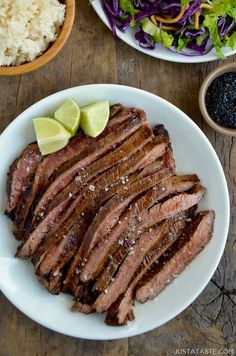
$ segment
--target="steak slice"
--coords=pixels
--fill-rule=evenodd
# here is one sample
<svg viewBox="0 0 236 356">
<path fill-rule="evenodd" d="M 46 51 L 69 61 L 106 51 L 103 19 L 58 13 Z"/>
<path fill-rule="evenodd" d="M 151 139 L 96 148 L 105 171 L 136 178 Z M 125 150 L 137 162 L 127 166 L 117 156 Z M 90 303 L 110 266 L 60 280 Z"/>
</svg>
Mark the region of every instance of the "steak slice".
<svg viewBox="0 0 236 356">
<path fill-rule="evenodd" d="M 85 216 L 84 209 L 88 206 L 94 208 L 108 198 L 124 185 L 122 180 L 118 184 L 114 184 L 123 174 L 131 173 L 137 169 L 142 167 L 146 162 L 150 162 L 158 157 L 162 152 L 164 143 L 160 141 L 157 145 L 158 138 L 156 138 L 144 147 L 142 151 L 135 152 L 127 161 L 119 164 L 106 172 L 93 181 L 92 180 L 94 191 L 89 189 L 89 186 L 86 186 L 81 193 L 75 200 L 68 195 L 64 201 L 49 213 L 30 235 L 24 245 L 19 248 L 17 255 L 19 257 L 26 258 L 36 251 L 36 249 L 47 234 L 47 239 L 45 247 L 41 247 L 38 256 L 44 254 L 57 243 L 60 241 L 60 237 L 65 236 L 70 229 L 81 214 Z M 53 237 L 48 237 L 53 233 L 57 231 L 65 220 L 67 218 L 66 225 L 62 230 L 62 232 Z M 67 209 L 63 216 L 61 213 L 60 207 L 66 207 Z M 31 239 L 33 239 L 34 248 L 32 249 Z M 57 218 L 57 212 L 60 213 L 60 219 Z M 95 197 L 97 197 L 97 202 L 95 205 Z M 102 195 L 98 201 L 98 198 L 101 193 Z M 113 187 L 108 187 L 114 183 Z"/>
<path fill-rule="evenodd" d="M 125 291 L 136 270 L 142 262 L 145 255 L 159 239 L 160 237 L 160 231 L 162 230 L 164 223 L 162 223 L 157 225 L 151 229 L 144 232 L 135 245 L 133 249 L 129 253 L 120 267 L 114 279 L 108 286 L 98 297 L 93 305 L 97 312 L 102 312 L 107 310 L 110 306 L 117 298 L 121 294 Z"/>
<path fill-rule="evenodd" d="M 33 144 L 28 145 L 24 151 L 19 155 L 11 165 L 7 174 L 7 202 L 6 207 L 5 214 L 13 218 L 14 221 L 14 211 L 17 207 L 20 202 L 24 192 L 27 186 L 43 158 L 39 151 L 38 147 L 36 143 L 31 143 Z"/>
<path fill-rule="evenodd" d="M 48 252 L 41 265 L 38 273 L 44 274 L 49 273 L 52 268 L 55 269 L 61 268 L 74 254 L 77 250 L 83 237 L 82 231 L 86 232 L 86 230 L 95 214 L 104 201 L 114 194 L 119 188 L 124 187 L 124 174 L 131 173 L 137 169 L 159 157 L 163 150 L 163 143 L 156 137 L 153 141 L 147 144 L 142 150 L 135 153 L 130 158 L 126 157 L 126 161 L 118 166 L 109 171 L 106 172 L 106 177 L 101 176 L 97 179 L 97 183 L 102 178 L 105 183 L 105 192 L 104 189 L 104 184 L 98 184 L 94 183 L 96 193 L 91 195 L 92 201 L 87 198 L 79 207 L 80 211 L 77 216 L 82 214 L 84 218 L 79 218 L 68 234 L 64 235 L 60 242 L 55 246 L 58 240 L 59 239 L 54 239 L 55 242 L 50 244 L 51 248 L 49 250 L 49 245 L 47 242 L 47 249 L 43 248 L 43 253 Z M 129 181 L 140 178 L 138 173 L 129 175 Z M 74 240 L 73 235 L 78 235 L 78 244 L 75 242 L 72 248 L 70 240 Z M 158 168 L 163 168 L 163 160 L 159 160 Z M 114 184 L 114 182 L 121 178 L 122 177 L 121 181 L 117 182 L 119 184 Z M 164 160 L 164 164 L 166 164 L 166 160 Z M 110 184 L 114 185 L 111 188 Z M 89 215 L 92 218 L 89 220 Z M 67 239 L 68 241 L 68 247 L 67 244 Z"/>
<path fill-rule="evenodd" d="M 135 227 L 142 216 L 145 211 L 160 200 L 170 195 L 187 191 L 200 181 L 196 175 L 187 175 L 185 176 L 174 176 L 167 179 L 155 186 L 155 190 L 151 190 L 133 203 L 121 216 L 118 222 L 105 239 L 100 240 L 96 247 L 92 251 L 82 270 L 80 277 L 83 282 L 97 277 L 110 255 L 116 251 L 125 240 L 130 231 L 133 235 Z"/>
<path fill-rule="evenodd" d="M 126 324 L 127 320 L 127 316 L 131 310 L 134 298 L 135 287 L 151 265 L 179 238 L 185 230 L 188 223 L 193 217 L 196 210 L 196 206 L 194 207 L 182 212 L 171 218 L 166 220 L 162 230 L 160 232 L 160 237 L 156 244 L 151 248 L 145 256 L 140 266 L 137 268 L 127 289 L 110 307 L 107 314 L 105 321 L 108 325 L 122 325 Z"/>
<path fill-rule="evenodd" d="M 169 250 L 158 261 L 158 263 L 151 267 L 151 269 L 147 275 L 144 275 L 136 292 L 136 299 L 141 302 L 144 302 L 149 299 L 152 299 L 160 293 L 165 287 L 168 284 L 184 269 L 205 246 L 208 242 L 212 235 L 213 231 L 214 217 L 215 215 L 213 211 L 204 211 L 197 214 L 194 220 L 185 234 L 171 246 Z"/>
<path fill-rule="evenodd" d="M 80 174 L 82 170 L 89 166 L 89 165 L 109 152 L 115 149 L 143 125 L 147 125 L 146 117 L 144 118 L 137 115 L 134 119 L 130 120 L 125 124 L 121 126 L 115 131 L 110 133 L 102 139 L 97 142 L 97 144 L 92 147 L 91 152 L 69 169 L 57 178 L 49 187 L 39 202 L 35 210 L 35 217 L 41 212 L 45 210 L 49 202 L 59 193 L 64 189 Z"/>
<path fill-rule="evenodd" d="M 188 192 L 183 193 L 170 198 L 163 202 L 155 205 L 148 211 L 143 215 L 139 225 L 139 229 L 147 228 L 167 218 L 174 216 L 174 215 L 195 205 L 201 200 L 205 192 L 205 188 L 197 184 Z"/>
</svg>

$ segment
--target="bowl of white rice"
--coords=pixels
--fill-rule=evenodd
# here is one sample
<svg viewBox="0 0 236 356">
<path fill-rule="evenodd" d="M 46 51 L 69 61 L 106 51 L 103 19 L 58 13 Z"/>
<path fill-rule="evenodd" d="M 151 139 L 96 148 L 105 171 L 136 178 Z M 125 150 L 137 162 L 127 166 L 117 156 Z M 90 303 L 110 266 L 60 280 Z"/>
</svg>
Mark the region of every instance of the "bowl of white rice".
<svg viewBox="0 0 236 356">
<path fill-rule="evenodd" d="M 66 42 L 71 32 L 74 21 L 75 11 L 75 0 L 0 0 L 0 75 L 19 75 L 31 72 L 41 67 L 53 59 L 62 48 Z"/>
</svg>

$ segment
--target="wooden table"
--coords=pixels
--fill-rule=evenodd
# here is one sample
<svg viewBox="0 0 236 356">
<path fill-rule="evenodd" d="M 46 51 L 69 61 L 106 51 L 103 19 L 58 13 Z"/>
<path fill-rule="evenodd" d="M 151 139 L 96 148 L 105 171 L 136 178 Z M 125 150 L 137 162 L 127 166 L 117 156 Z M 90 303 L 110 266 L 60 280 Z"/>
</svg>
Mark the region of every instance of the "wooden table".
<svg viewBox="0 0 236 356">
<path fill-rule="evenodd" d="M 137 87 L 159 95 L 173 103 L 189 115 L 200 127 L 205 133 L 216 150 L 223 166 L 229 185 L 231 200 L 231 227 L 224 255 L 216 272 L 209 284 L 196 301 L 184 312 L 176 318 L 165 325 L 144 335 L 117 341 L 89 341 L 67 337 L 48 330 L 27 318 L 12 306 L 4 296 L 0 294 L 0 356 L 43 355 L 103 355 L 108 356 L 143 355 L 147 356 L 160 355 L 173 355 L 177 349 L 188 348 L 194 349 L 205 348 L 217 350 L 227 348 L 234 348 L 236 354 L 236 140 L 230 137 L 218 135 L 203 122 L 198 107 L 198 93 L 200 85 L 207 74 L 221 63 L 216 62 L 204 64 L 183 65 L 157 60 L 137 52 L 118 40 L 114 40 L 110 32 L 102 23 L 86 0 L 79 0 L 77 4 L 75 25 L 71 36 L 67 44 L 60 54 L 51 63 L 35 73 L 20 77 L 6 78 L 0 77 L 0 133 L 19 114 L 30 105 L 43 98 L 53 93 L 69 87 L 91 83 L 117 83 Z M 236 61 L 235 56 L 227 61 Z"/>
</svg>

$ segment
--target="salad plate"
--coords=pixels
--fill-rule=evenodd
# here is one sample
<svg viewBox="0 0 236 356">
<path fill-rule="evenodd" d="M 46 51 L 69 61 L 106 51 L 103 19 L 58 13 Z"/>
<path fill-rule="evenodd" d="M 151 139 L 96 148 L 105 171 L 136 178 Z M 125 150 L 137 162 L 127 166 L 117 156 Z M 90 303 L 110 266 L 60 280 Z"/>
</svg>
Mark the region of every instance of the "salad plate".
<svg viewBox="0 0 236 356">
<path fill-rule="evenodd" d="M 5 153 L 1 156 L 0 167 L 0 222 L 1 230 L 0 263 L 1 276 L 0 281 L 0 289 L 13 305 L 30 318 L 49 329 L 71 336 L 89 339 L 116 339 L 128 337 L 144 333 L 165 323 L 175 317 L 192 303 L 207 285 L 217 267 L 223 252 L 227 237 L 229 224 L 229 197 L 225 177 L 217 155 L 206 137 L 193 121 L 179 109 L 163 99 L 150 93 L 134 88 L 116 85 L 102 84 L 97 84 L 72 88 L 56 93 L 38 102 L 29 108 L 16 118 L 0 136 L 0 150 Z M 175 158 L 179 174 L 197 173 L 202 183 L 207 189 L 207 193 L 199 205 L 199 209 L 213 209 L 216 215 L 214 232 L 211 240 L 204 250 L 198 255 L 187 269 L 177 278 L 155 299 L 144 304 L 137 304 L 135 308 L 136 319 L 125 326 L 117 327 L 106 326 L 103 322 L 104 314 L 94 314 L 86 315 L 79 313 L 72 313 L 70 309 L 72 305 L 70 296 L 63 294 L 56 296 L 50 295 L 38 282 L 33 271 L 33 267 L 29 261 L 14 258 L 17 243 L 13 236 L 11 223 L 4 214 L 6 198 L 6 177 L 9 166 L 27 144 L 35 140 L 32 118 L 51 114 L 69 97 L 74 97 L 81 107 L 94 102 L 108 100 L 111 105 L 119 102 L 126 106 L 143 108 L 152 126 L 162 122 L 169 132 Z"/>
<path fill-rule="evenodd" d="M 117 37 L 119 38 L 130 46 L 139 51 L 155 58 L 173 62 L 184 63 L 201 63 L 219 60 L 219 55 L 218 57 L 216 51 L 214 48 L 206 52 L 208 53 L 201 55 L 191 55 L 192 52 L 188 51 L 184 54 L 179 53 L 175 50 L 170 50 L 169 48 L 165 48 L 162 44 L 156 44 L 154 49 L 140 47 L 138 42 L 135 37 L 135 35 L 139 30 L 138 26 L 134 27 L 129 26 L 125 29 L 125 33 L 117 28 L 115 29 Z M 111 23 L 105 13 L 102 4 L 102 0 L 92 0 L 91 4 L 99 17 L 108 28 L 111 29 Z M 229 47 L 225 47 L 221 50 L 223 54 L 226 58 L 235 54 L 236 52 L 236 45 L 233 50 Z"/>
</svg>

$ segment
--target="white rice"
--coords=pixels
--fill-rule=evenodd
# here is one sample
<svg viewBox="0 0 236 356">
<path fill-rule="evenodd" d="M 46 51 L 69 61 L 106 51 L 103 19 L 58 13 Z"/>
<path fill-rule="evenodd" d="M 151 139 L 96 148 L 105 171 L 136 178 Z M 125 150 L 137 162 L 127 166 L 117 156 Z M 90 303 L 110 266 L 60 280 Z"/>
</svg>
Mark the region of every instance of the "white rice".
<svg viewBox="0 0 236 356">
<path fill-rule="evenodd" d="M 49 43 L 55 41 L 65 18 L 65 5 L 61 4 L 58 0 L 0 0 L 0 66 L 4 66 L 17 65 L 34 60 L 38 56 L 44 52 L 48 47 Z"/>
</svg>

